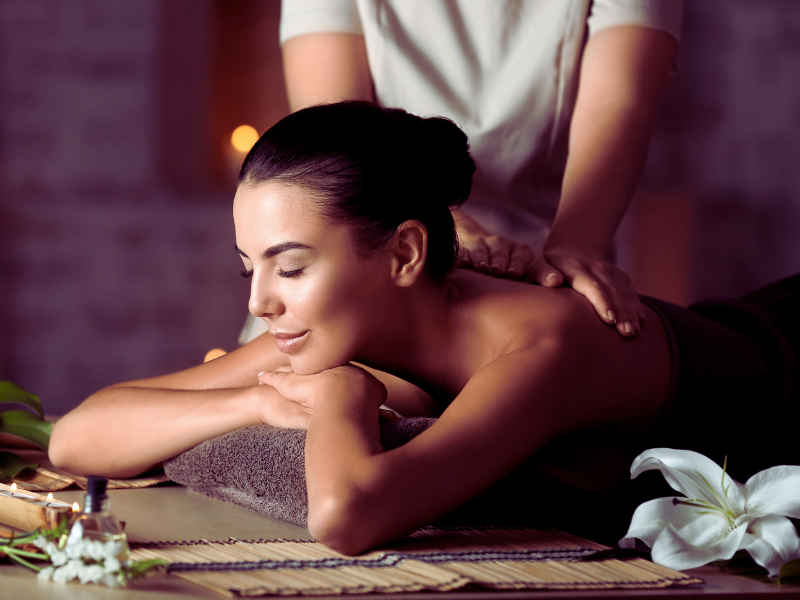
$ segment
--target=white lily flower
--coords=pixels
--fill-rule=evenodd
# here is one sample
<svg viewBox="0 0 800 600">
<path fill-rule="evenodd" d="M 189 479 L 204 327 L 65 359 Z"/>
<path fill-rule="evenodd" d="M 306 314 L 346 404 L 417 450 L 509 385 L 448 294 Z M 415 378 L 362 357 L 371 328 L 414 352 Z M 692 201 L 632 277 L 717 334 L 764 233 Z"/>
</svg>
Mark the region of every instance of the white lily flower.
<svg viewBox="0 0 800 600">
<path fill-rule="evenodd" d="M 788 517 L 800 519 L 800 466 L 777 466 L 757 473 L 743 485 L 729 477 L 725 470 L 703 455 L 691 451 L 660 448 L 646 451 L 635 459 L 631 468 L 631 479 L 648 470 L 660 470 L 671 487 L 686 496 L 656 499 L 643 504 L 636 509 L 627 534 L 620 542 L 621 547 L 632 547 L 635 539 L 639 539 L 652 548 L 652 561 L 677 570 L 695 568 L 716 560 L 729 560 L 737 550 L 746 550 L 757 563 L 767 569 L 770 577 L 778 576 L 782 564 L 800 557 L 800 537 Z"/>
</svg>

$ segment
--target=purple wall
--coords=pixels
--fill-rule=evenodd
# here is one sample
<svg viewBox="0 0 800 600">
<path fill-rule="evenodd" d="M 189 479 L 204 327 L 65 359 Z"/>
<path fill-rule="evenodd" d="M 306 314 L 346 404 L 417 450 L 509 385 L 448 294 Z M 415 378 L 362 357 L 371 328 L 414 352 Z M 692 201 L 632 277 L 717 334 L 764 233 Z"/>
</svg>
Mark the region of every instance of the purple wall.
<svg viewBox="0 0 800 600">
<path fill-rule="evenodd" d="M 100 386 L 193 365 L 213 346 L 233 348 L 246 311 L 247 282 L 239 277 L 230 213 L 232 189 L 214 185 L 182 186 L 164 178 L 164 120 L 184 118 L 181 105 L 164 97 L 163 70 L 171 36 L 162 3 L 152 0 L 117 2 L 82 0 L 0 0 L 0 379 L 11 379 L 41 395 L 49 413 L 63 413 Z M 732 294 L 800 269 L 800 19 L 800 4 L 792 0 L 689 0 L 686 4 L 684 34 L 679 69 L 670 86 L 656 131 L 644 183 L 647 190 L 690 193 L 696 209 L 692 297 Z M 212 67 L 208 52 L 188 53 L 200 77 Z M 194 11 L 210 10 L 210 0 L 191 2 Z M 177 158 L 172 152 L 167 158 L 174 168 Z"/>
</svg>

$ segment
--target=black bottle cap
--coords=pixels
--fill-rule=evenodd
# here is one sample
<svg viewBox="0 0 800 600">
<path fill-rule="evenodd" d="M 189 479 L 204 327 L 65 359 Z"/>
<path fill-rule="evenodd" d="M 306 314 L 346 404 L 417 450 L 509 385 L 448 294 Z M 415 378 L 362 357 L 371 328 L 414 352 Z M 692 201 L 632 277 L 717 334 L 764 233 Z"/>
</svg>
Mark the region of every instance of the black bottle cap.
<svg viewBox="0 0 800 600">
<path fill-rule="evenodd" d="M 87 479 L 87 494 L 92 497 L 101 499 L 106 497 L 106 490 L 108 479 L 100 476 L 89 476 Z"/>
</svg>

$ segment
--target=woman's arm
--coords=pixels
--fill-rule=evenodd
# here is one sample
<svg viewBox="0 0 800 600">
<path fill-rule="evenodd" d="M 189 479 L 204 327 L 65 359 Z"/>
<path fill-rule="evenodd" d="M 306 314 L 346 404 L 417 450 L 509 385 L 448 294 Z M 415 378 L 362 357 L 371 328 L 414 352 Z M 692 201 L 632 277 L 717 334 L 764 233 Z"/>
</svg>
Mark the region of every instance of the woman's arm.
<svg viewBox="0 0 800 600">
<path fill-rule="evenodd" d="M 285 400 L 272 388 L 258 385 L 257 374 L 261 371 L 274 369 L 286 364 L 286 356 L 277 351 L 273 337 L 263 336 L 227 355 L 188 370 L 160 377 L 118 384 L 95 393 L 55 424 L 49 451 L 53 463 L 74 473 L 127 477 L 141 473 L 153 465 L 210 438 L 245 426 L 264 422 L 281 427 L 300 427 L 306 425 L 310 408 Z"/>
<path fill-rule="evenodd" d="M 383 454 L 379 438 L 377 412 L 386 395 L 382 385 L 369 374 L 352 366 L 304 377 L 288 373 L 263 374 L 261 380 L 276 387 L 282 395 L 292 398 L 317 397 L 308 430 L 306 446 L 306 474 L 309 504 L 308 527 L 316 539 L 344 553 L 354 554 L 402 536 L 458 506 L 504 476 L 555 435 L 560 423 L 558 397 L 549 373 L 555 364 L 534 351 L 521 351 L 504 356 L 477 373 L 433 427 L 402 447 Z M 532 365 L 537 363 L 536 376 L 531 375 Z M 530 402 L 534 390 L 538 401 Z"/>
<path fill-rule="evenodd" d="M 675 64 L 677 49 L 676 39 L 663 32 L 643 27 L 624 26 L 603 30 L 589 38 L 583 55 L 577 101 L 570 128 L 569 151 L 558 210 L 541 258 L 531 266 L 529 277 L 543 285 L 556 286 L 562 283 L 561 274 L 570 285 L 589 299 L 606 323 L 616 322 L 619 333 L 632 336 L 638 328 L 642 309 L 633 285 L 626 274 L 605 261 L 605 253 L 624 214 L 645 164 L 653 121 L 668 77 Z M 547 280 L 553 272 L 559 275 Z"/>
<path fill-rule="evenodd" d="M 317 104 L 353 100 L 375 101 L 365 44 L 363 36 L 343 33 L 313 33 L 290 38 L 283 45 L 283 58 L 285 79 L 290 108 L 293 112 L 305 107 Z"/>
<path fill-rule="evenodd" d="M 633 435 L 654 420 L 669 387 L 670 369 L 669 342 L 657 317 L 652 314 L 643 335 L 631 341 L 596 323 L 596 314 L 578 295 L 567 290 L 551 293 L 561 295 L 563 302 L 543 304 L 541 323 L 554 323 L 552 331 L 533 343 L 514 342 L 520 349 L 504 354 L 475 373 L 433 426 L 402 447 L 383 453 L 378 434 L 378 407 L 385 399 L 386 389 L 367 372 L 350 365 L 309 376 L 273 372 L 260 375 L 261 381 L 275 387 L 284 397 L 304 402 L 310 397 L 316 398 L 310 419 L 306 444 L 306 475 L 309 506 L 308 527 L 316 539 L 348 555 L 397 539 L 464 503 L 512 471 L 546 443 L 565 432 L 606 425 L 629 427 Z"/>
</svg>

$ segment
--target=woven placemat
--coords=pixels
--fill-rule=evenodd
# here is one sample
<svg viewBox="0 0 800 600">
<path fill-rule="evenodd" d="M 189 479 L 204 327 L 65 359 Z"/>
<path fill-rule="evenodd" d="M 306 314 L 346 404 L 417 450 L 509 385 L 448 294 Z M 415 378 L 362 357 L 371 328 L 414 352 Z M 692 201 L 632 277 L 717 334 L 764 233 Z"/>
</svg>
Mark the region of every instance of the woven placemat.
<svg viewBox="0 0 800 600">
<path fill-rule="evenodd" d="M 161 542 L 132 544 L 132 559 L 163 558 L 169 562 L 168 573 L 226 596 L 303 595 L 328 595 L 430 591 L 451 591 L 468 585 L 497 590 L 584 590 L 661 588 L 702 583 L 699 579 L 660 566 L 641 558 L 585 560 L 608 547 L 565 533 L 518 528 L 448 529 L 424 528 L 397 544 L 355 557 L 340 554 L 317 542 L 293 540 Z"/>
<path fill-rule="evenodd" d="M 72 486 L 83 489 L 87 488 L 87 478 L 54 467 L 43 450 L 15 449 L 15 452 L 27 462 L 40 465 L 34 472 L 25 472 L 20 476 L 13 478 L 12 482 L 17 484 L 18 488 L 40 493 L 54 492 L 64 490 Z M 139 489 L 170 481 L 163 472 L 152 475 L 128 479 L 109 479 L 107 489 Z"/>
</svg>

